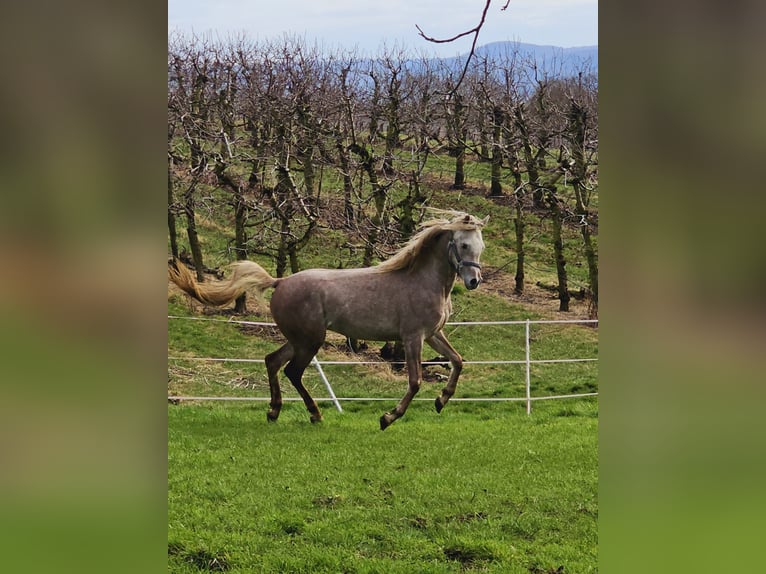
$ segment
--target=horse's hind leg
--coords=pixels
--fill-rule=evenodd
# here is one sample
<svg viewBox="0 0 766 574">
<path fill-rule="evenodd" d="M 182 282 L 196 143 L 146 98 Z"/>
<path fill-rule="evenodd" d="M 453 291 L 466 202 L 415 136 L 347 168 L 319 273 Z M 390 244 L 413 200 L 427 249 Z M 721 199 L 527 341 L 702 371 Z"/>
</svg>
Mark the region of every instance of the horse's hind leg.
<svg viewBox="0 0 766 574">
<path fill-rule="evenodd" d="M 306 368 L 310 363 L 321 346 L 321 343 L 308 347 L 300 347 L 296 346 L 294 356 L 290 361 L 285 368 L 285 373 L 302 398 L 310 414 L 310 419 L 312 423 L 320 422 L 324 419 L 316 403 L 302 383 L 302 376 Z"/>
<path fill-rule="evenodd" d="M 270 409 L 267 414 L 267 419 L 272 422 L 278 419 L 282 405 L 282 401 L 281 392 L 278 379 L 278 373 L 281 367 L 293 357 L 294 353 L 293 347 L 290 343 L 286 343 L 276 351 L 267 355 L 265 361 L 267 370 L 271 396 Z"/>
<path fill-rule="evenodd" d="M 441 330 L 426 340 L 426 343 L 439 353 L 447 357 L 450 362 L 452 367 L 448 381 L 442 391 L 441 396 L 435 399 L 435 407 L 437 412 L 441 412 L 442 409 L 454 394 L 459 376 L 462 370 L 463 360 L 459 353 L 453 348 Z"/>
</svg>

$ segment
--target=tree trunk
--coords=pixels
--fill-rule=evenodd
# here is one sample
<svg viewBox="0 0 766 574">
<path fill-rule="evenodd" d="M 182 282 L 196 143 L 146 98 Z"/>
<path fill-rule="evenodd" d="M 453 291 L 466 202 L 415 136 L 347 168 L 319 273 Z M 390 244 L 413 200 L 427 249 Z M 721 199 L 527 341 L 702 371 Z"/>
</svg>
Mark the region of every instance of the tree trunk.
<svg viewBox="0 0 766 574">
<path fill-rule="evenodd" d="M 524 215 L 524 188 L 519 167 L 518 162 L 514 162 L 512 169 L 512 173 L 514 180 L 515 190 L 514 194 L 515 210 L 514 226 L 515 232 L 516 266 L 514 293 L 518 295 L 522 294 L 524 290 L 525 276 L 525 262 L 524 239 L 525 222 Z"/>
<path fill-rule="evenodd" d="M 591 231 L 587 221 L 587 213 L 581 227 L 581 233 L 583 238 L 585 254 L 588 267 L 592 306 L 591 313 L 595 319 L 598 315 L 598 264 L 596 251 L 592 241 Z"/>
<path fill-rule="evenodd" d="M 393 163 L 395 150 L 399 147 L 400 129 L 400 120 L 399 116 L 400 100 L 400 92 L 399 94 L 400 81 L 398 77 L 398 72 L 392 69 L 388 92 L 388 102 L 386 108 L 386 113 L 387 127 L 385 141 L 385 149 L 384 160 L 382 168 L 383 173 L 389 177 L 394 175 Z"/>
<path fill-rule="evenodd" d="M 246 232 L 247 208 L 244 199 L 243 194 L 240 192 L 235 194 L 234 199 L 235 223 L 235 256 L 237 260 L 243 260 L 247 259 L 247 252 L 246 248 L 247 240 Z M 248 296 L 244 293 L 235 300 L 235 312 L 240 313 L 246 313 L 247 309 L 246 300 Z"/>
<path fill-rule="evenodd" d="M 185 194 L 184 209 L 187 222 L 187 234 L 194 264 L 196 270 L 197 282 L 204 282 L 205 278 L 203 271 L 204 267 L 203 256 L 201 246 L 196 228 L 196 220 L 194 196 L 194 189 L 197 185 L 191 184 L 188 188 Z"/>
<path fill-rule="evenodd" d="M 372 189 L 375 212 L 371 219 L 371 225 L 368 234 L 363 259 L 363 266 L 367 267 L 371 266 L 374 252 L 374 248 L 377 243 L 378 229 L 383 225 L 386 196 L 385 189 L 379 184 L 375 170 L 373 157 L 365 147 L 354 143 L 350 145 L 348 149 L 361 157 L 362 165 L 368 175 Z"/>
<path fill-rule="evenodd" d="M 502 159 L 502 145 L 501 138 L 503 118 L 503 112 L 499 107 L 495 107 L 493 114 L 494 123 L 492 137 L 492 150 L 491 179 L 490 196 L 498 196 L 502 195 L 501 175 Z"/>
<path fill-rule="evenodd" d="M 563 215 L 559 201 L 555 194 L 555 190 L 549 189 L 547 193 L 548 201 L 552 218 L 553 228 L 553 246 L 557 272 L 559 301 L 560 301 L 559 311 L 565 312 L 569 311 L 569 306 L 570 296 L 568 288 L 568 281 L 566 267 L 566 260 L 564 256 L 563 247 L 562 229 L 563 223 Z"/>
<path fill-rule="evenodd" d="M 352 227 L 355 219 L 353 200 L 353 184 L 350 172 L 350 160 L 340 132 L 336 132 L 336 148 L 338 152 L 339 163 L 342 174 L 344 194 L 344 214 L 345 222 L 347 227 Z"/>
<path fill-rule="evenodd" d="M 291 185 L 289 171 L 285 166 L 281 165 L 277 167 L 277 181 L 271 196 L 272 205 L 281 221 L 278 247 L 276 261 L 276 277 L 284 277 L 286 272 L 289 258 L 294 257 L 289 252 L 289 245 L 292 234 L 291 226 L 291 222 L 293 211 L 290 199 Z"/>
<path fill-rule="evenodd" d="M 423 196 L 421 195 L 418 175 L 416 171 L 412 171 L 408 194 L 398 205 L 401 211 L 400 213 L 399 222 L 401 237 L 403 241 L 409 240 L 415 231 L 416 223 L 413 214 L 417 202 L 423 201 Z"/>
<path fill-rule="evenodd" d="M 314 127 L 310 108 L 306 105 L 302 105 L 299 109 L 298 116 L 304 133 L 303 138 L 303 143 L 299 147 L 299 153 L 300 161 L 303 167 L 305 194 L 306 199 L 313 203 L 315 195 L 315 181 L 316 179 L 314 161 L 314 156 L 315 142 L 313 138 L 319 138 L 315 125 Z"/>
<path fill-rule="evenodd" d="M 184 198 L 184 206 L 187 222 L 187 234 L 194 263 L 198 282 L 204 282 L 205 278 L 203 272 L 204 267 L 202 250 L 196 228 L 196 219 L 194 195 L 197 183 L 207 168 L 207 159 L 202 147 L 200 125 L 204 125 L 207 120 L 207 110 L 205 105 L 203 91 L 204 85 L 208 80 L 204 74 L 198 72 L 193 82 L 191 105 L 191 115 L 194 121 L 190 124 L 192 128 L 187 138 L 190 148 L 190 164 L 193 181 L 187 188 Z"/>
<path fill-rule="evenodd" d="M 453 133 L 455 149 L 455 158 L 456 156 L 454 182 L 452 188 L 460 190 L 465 189 L 465 156 L 466 146 L 465 141 L 467 136 L 465 128 L 463 126 L 463 112 L 465 108 L 460 94 L 455 94 L 453 109 Z"/>
<path fill-rule="evenodd" d="M 458 144 L 458 146 L 456 158 L 454 182 L 452 188 L 454 189 L 461 190 L 465 189 L 465 146 L 462 142 Z"/>
<path fill-rule="evenodd" d="M 523 106 L 520 104 L 514 110 L 514 122 L 521 136 L 521 144 L 524 160 L 524 166 L 527 172 L 527 180 L 532 190 L 533 205 L 538 208 L 544 208 L 544 191 L 539 181 L 540 177 L 538 169 L 538 158 L 533 154 L 532 147 L 531 136 L 524 112 Z M 538 155 L 542 153 L 545 150 L 538 150 Z"/>
<path fill-rule="evenodd" d="M 229 190 L 232 196 L 231 204 L 234 210 L 234 251 L 236 260 L 247 260 L 247 242 L 246 227 L 248 212 L 243 189 L 244 184 L 237 176 L 236 180 L 227 170 L 228 164 L 226 158 L 231 159 L 230 151 L 228 142 L 233 139 L 234 129 L 233 124 L 224 122 L 224 140 L 221 144 L 220 154 L 216 161 L 214 169 L 219 185 Z M 246 294 L 244 293 L 235 300 L 235 313 L 247 313 Z M 251 171 L 251 180 L 253 175 Z"/>
<path fill-rule="evenodd" d="M 514 279 L 515 281 L 514 293 L 518 295 L 522 294 L 524 290 L 525 280 L 525 262 L 524 239 L 524 232 L 525 226 L 523 210 L 517 203 L 516 210 L 516 216 L 514 219 L 516 253 L 516 271 Z"/>
<path fill-rule="evenodd" d="M 568 114 L 569 127 L 568 131 L 572 149 L 571 184 L 575 195 L 575 212 L 580 218 L 580 229 L 584 245 L 584 250 L 588 267 L 589 287 L 591 293 L 592 313 L 595 318 L 598 314 L 598 266 L 596 250 L 592 240 L 592 234 L 588 206 L 589 202 L 588 193 L 585 183 L 587 172 L 587 164 L 585 156 L 586 118 L 586 110 L 572 100 Z"/>
<path fill-rule="evenodd" d="M 291 242 L 287 247 L 290 265 L 291 273 L 293 274 L 297 273 L 301 270 L 298 255 L 297 247 L 295 243 Z"/>
<path fill-rule="evenodd" d="M 276 261 L 276 277 L 280 278 L 284 277 L 287 269 L 287 247 L 284 241 L 280 241 L 277 252 Z"/>
<path fill-rule="evenodd" d="M 369 130 L 369 142 L 373 145 L 379 134 L 380 108 L 380 87 L 378 78 L 374 73 L 370 73 L 370 76 L 373 82 L 373 92 L 370 103 Z"/>
<path fill-rule="evenodd" d="M 480 161 L 486 162 L 490 159 L 490 154 L 488 140 L 489 139 L 486 132 L 485 118 L 485 114 L 478 114 L 478 119 L 477 126 L 479 142 L 479 151 Z"/>
<path fill-rule="evenodd" d="M 179 253 L 177 239 L 177 234 L 176 219 L 174 211 L 174 197 L 173 190 L 174 186 L 173 171 L 173 160 L 169 153 L 168 162 L 168 226 L 170 241 L 171 253 L 173 258 L 177 260 Z"/>
</svg>

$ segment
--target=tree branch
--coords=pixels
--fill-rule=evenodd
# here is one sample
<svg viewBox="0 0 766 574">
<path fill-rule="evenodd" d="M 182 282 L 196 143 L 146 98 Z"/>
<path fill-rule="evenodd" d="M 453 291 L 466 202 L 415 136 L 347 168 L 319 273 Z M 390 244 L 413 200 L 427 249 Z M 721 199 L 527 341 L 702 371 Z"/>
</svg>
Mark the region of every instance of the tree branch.
<svg viewBox="0 0 766 574">
<path fill-rule="evenodd" d="M 463 70 L 457 82 L 453 88 L 449 93 L 454 94 L 460 86 L 465 77 L 470 63 L 475 54 L 475 49 L 479 34 L 485 22 L 487 12 L 491 4 L 492 0 L 486 0 L 479 24 L 471 29 L 446 39 L 439 39 L 428 36 L 424 33 L 420 26 L 416 24 L 419 35 L 427 41 L 434 43 L 449 43 L 461 38 L 473 34 L 474 35 L 470 51 L 465 63 Z M 511 0 L 507 0 L 501 10 L 505 10 L 508 6 Z"/>
</svg>

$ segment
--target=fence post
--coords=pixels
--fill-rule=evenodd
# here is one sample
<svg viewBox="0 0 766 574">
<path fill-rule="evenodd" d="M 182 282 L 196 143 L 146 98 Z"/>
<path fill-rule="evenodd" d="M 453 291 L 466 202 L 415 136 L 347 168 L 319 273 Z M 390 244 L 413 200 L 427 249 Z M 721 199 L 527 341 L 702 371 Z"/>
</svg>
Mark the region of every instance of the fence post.
<svg viewBox="0 0 766 574">
<path fill-rule="evenodd" d="M 317 370 L 326 387 L 331 398 L 338 412 L 343 412 L 342 408 L 327 378 L 326 377 L 321 365 L 314 355 L 312 362 Z"/>
<path fill-rule="evenodd" d="M 526 411 L 529 416 L 531 413 L 531 394 L 530 371 L 530 321 L 528 318 L 525 323 L 525 351 L 526 375 L 525 379 L 526 385 Z"/>
</svg>

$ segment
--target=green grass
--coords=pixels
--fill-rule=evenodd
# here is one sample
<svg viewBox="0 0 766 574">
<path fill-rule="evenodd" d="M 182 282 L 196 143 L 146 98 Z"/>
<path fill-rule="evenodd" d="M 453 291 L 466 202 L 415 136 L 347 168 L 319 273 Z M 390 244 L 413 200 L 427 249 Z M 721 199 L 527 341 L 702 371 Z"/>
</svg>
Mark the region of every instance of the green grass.
<svg viewBox="0 0 766 574">
<path fill-rule="evenodd" d="M 406 374 L 385 365 L 371 367 L 326 365 L 324 369 L 338 397 L 380 397 L 386 401 L 346 402 L 341 415 L 327 402 L 320 403 L 326 422 L 312 426 L 302 402 L 287 401 L 277 424 L 266 424 L 266 402 L 186 402 L 168 407 L 168 563 L 170 572 L 426 573 L 431 572 L 588 573 L 597 571 L 597 400 L 593 398 L 535 402 L 529 417 L 522 402 L 481 403 L 453 401 L 438 415 L 432 406 L 449 370 L 430 366 L 417 398 L 405 416 L 384 432 L 379 431 L 379 415 L 393 407 L 406 390 Z M 168 326 L 168 394 L 195 396 L 269 397 L 268 383 L 263 363 L 199 362 L 194 357 L 262 358 L 283 342 L 277 333 L 225 323 L 174 319 Z M 513 211 L 476 193 L 448 191 L 444 185 L 432 191 L 431 205 L 492 216 L 484 234 L 487 247 L 482 260 L 488 272 L 514 259 Z M 444 332 L 466 361 L 524 360 L 524 326 L 447 326 Z M 598 330 L 578 325 L 531 325 L 531 359 L 597 358 Z M 453 290 L 453 321 L 537 319 L 551 314 L 483 289 L 468 293 L 459 283 Z M 525 388 L 524 365 L 465 365 L 455 398 L 523 397 Z M 597 363 L 532 365 L 532 396 L 597 392 Z M 349 237 L 322 224 L 300 255 L 302 267 L 360 266 L 362 252 L 344 247 Z M 555 284 L 549 221 L 528 213 L 527 283 Z M 230 262 L 231 213 L 219 202 L 198 222 L 207 264 L 214 267 Z M 564 228 L 571 289 L 586 281 L 577 229 Z M 369 356 L 358 357 L 338 350 L 342 337 L 332 335 L 319 353 L 320 360 L 375 359 L 381 343 L 369 342 Z M 186 317 L 201 315 L 181 294 L 169 296 L 168 314 Z M 309 366 L 303 380 L 315 398 L 328 395 L 315 369 Z M 488 182 L 487 164 L 469 163 L 469 186 Z M 452 161 L 432 166 L 431 176 L 450 180 Z M 283 375 L 280 380 L 285 398 L 295 399 L 298 395 Z M 264 311 L 236 319 L 271 321 Z M 273 260 L 251 257 L 273 272 Z M 391 189 L 391 202 L 405 192 L 403 187 Z M 324 198 L 338 185 L 327 179 Z M 424 361 L 437 355 L 434 350 L 424 348 Z"/>
<path fill-rule="evenodd" d="M 483 404 L 451 403 L 438 415 L 430 404 L 414 403 L 406 415 L 383 433 L 377 429 L 382 405 L 355 404 L 342 414 L 326 408 L 324 423 L 312 426 L 301 403 L 287 403 L 278 423 L 266 423 L 265 405 L 219 404 L 185 404 L 168 407 L 168 563 L 170 572 L 193 573 L 202 571 L 339 573 L 388 572 L 551 572 L 584 573 L 597 571 L 597 404 L 587 399 L 569 403 L 540 405 L 529 418 L 520 408 L 508 403 Z"/>
</svg>

